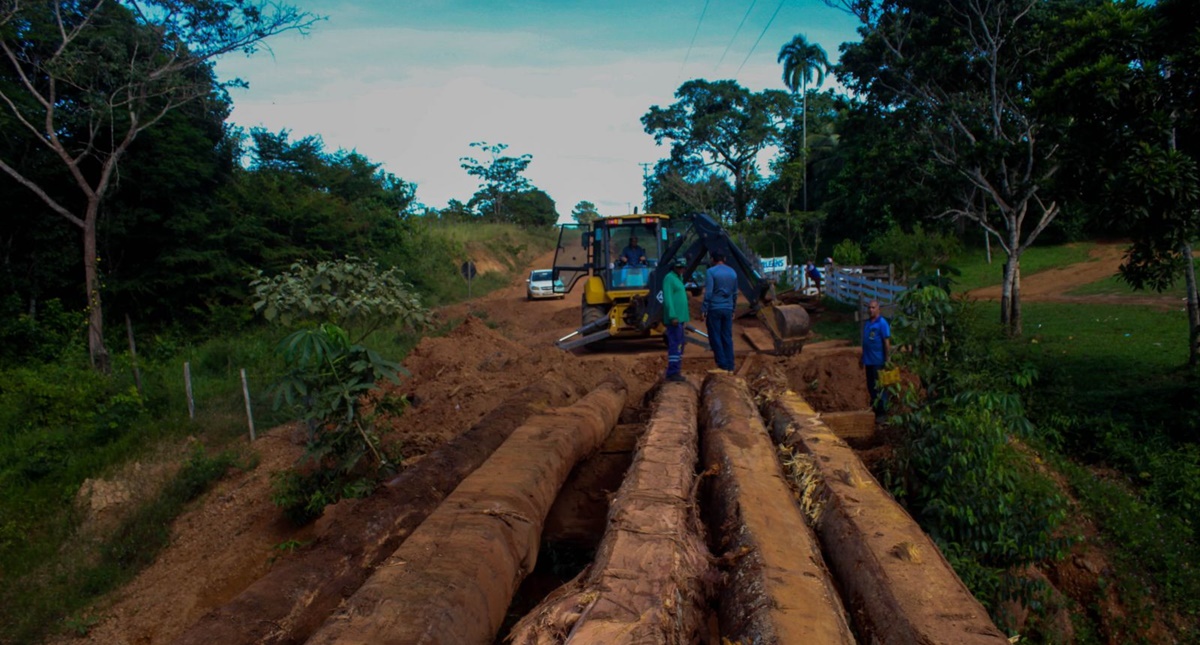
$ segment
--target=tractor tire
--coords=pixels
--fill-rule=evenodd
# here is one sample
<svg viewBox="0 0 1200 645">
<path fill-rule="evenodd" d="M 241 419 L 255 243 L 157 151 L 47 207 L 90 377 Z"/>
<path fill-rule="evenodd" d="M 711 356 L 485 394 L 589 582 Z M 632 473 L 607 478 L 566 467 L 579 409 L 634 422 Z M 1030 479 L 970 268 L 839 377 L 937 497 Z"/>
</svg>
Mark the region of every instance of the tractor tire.
<svg viewBox="0 0 1200 645">
<path fill-rule="evenodd" d="M 606 317 L 607 313 L 606 309 L 602 306 L 598 305 L 588 305 L 584 304 L 582 311 L 582 325 L 586 325 Z"/>
<path fill-rule="evenodd" d="M 582 306 L 582 324 L 585 325 L 608 317 L 608 310 L 606 306 L 602 305 L 588 305 L 585 301 Z M 605 341 L 601 340 L 583 346 L 583 350 L 589 352 L 602 351 L 606 345 Z"/>
</svg>

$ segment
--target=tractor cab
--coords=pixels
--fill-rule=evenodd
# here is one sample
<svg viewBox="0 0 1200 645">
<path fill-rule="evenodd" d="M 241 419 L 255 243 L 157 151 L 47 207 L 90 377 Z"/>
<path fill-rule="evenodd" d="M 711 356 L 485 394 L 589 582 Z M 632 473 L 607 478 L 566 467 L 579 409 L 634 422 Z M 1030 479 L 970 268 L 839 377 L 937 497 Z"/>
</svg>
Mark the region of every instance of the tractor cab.
<svg viewBox="0 0 1200 645">
<path fill-rule="evenodd" d="M 648 289 L 650 275 L 673 236 L 678 234 L 671 228 L 669 219 L 666 215 L 647 214 L 600 218 L 590 225 L 568 224 L 562 226 L 554 267 L 564 286 L 563 293 L 571 292 L 578 279 L 590 277 L 588 291 L 601 289 L 605 292 L 640 290 Z"/>
<path fill-rule="evenodd" d="M 562 226 L 553 269 L 556 279 L 561 281 L 561 287 L 556 285 L 556 293 L 570 293 L 581 279 L 585 282 L 581 302 L 581 325 L 590 332 L 606 337 L 644 337 L 662 334 L 662 323 L 643 319 L 642 314 L 653 283 L 652 276 L 662 257 L 687 227 L 682 225 L 672 227 L 670 217 L 659 214 L 634 214 L 623 216 L 600 218 L 587 225 L 567 224 Z"/>
</svg>

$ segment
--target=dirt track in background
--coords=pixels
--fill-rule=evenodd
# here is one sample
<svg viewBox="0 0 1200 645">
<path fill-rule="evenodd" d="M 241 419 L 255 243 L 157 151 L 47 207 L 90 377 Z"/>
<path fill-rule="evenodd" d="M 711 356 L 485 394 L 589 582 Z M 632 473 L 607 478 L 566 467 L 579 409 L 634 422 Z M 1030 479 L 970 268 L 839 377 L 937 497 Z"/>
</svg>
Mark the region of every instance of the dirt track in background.
<svg viewBox="0 0 1200 645">
<path fill-rule="evenodd" d="M 348 621 L 361 620 L 387 601 L 377 596 L 349 601 L 360 587 L 373 594 L 388 585 L 363 581 L 354 567 L 395 577 L 406 562 L 424 562 L 420 545 L 453 544 L 454 519 L 432 520 L 442 509 L 433 509 L 427 524 L 405 528 L 401 538 L 380 530 L 381 515 L 379 499 L 405 499 L 392 485 L 377 497 L 339 503 L 313 526 L 299 531 L 287 527 L 269 501 L 269 473 L 289 465 L 299 453 L 301 434 L 281 426 L 253 445 L 261 460 L 258 469 L 230 476 L 173 525 L 171 545 L 154 564 L 95 610 L 102 619 L 85 639 L 65 639 L 61 642 L 152 645 L 175 642 L 304 642 L 321 622 L 304 612 L 332 565 L 349 575 L 341 586 L 341 606 L 320 600 L 322 616 L 341 616 L 336 627 L 326 626 L 321 642 L 337 642 Z M 404 451 L 409 468 L 447 457 L 441 448 L 485 420 L 520 391 L 536 383 L 562 384 L 561 392 L 549 392 L 514 415 L 548 414 L 613 377 L 626 384 L 625 405 L 613 424 L 617 429 L 593 459 L 580 461 L 563 489 L 574 501 L 545 510 L 545 504 L 513 514 L 501 501 L 483 512 L 514 528 L 537 528 L 583 541 L 582 550 L 600 546 L 610 499 L 615 495 L 623 472 L 635 460 L 632 439 L 615 448 L 614 438 L 622 431 L 641 436 L 655 409 L 666 361 L 661 339 L 613 346 L 602 353 L 563 353 L 552 344 L 579 324 L 578 293 L 561 300 L 526 302 L 523 281 L 513 286 L 439 312 L 444 319 L 467 319 L 445 337 L 424 339 L 404 362 L 413 375 L 398 387 L 413 403 L 403 415 L 387 421 L 381 431 Z M 756 355 L 742 337 L 734 334 L 738 366 L 746 366 L 752 354 L 777 366 L 791 387 L 820 412 L 865 410 L 867 399 L 856 348 L 841 343 L 812 343 L 800 355 L 784 358 Z M 684 642 L 717 642 L 737 627 L 719 624 L 721 591 L 746 549 L 726 553 L 715 532 L 740 530 L 736 526 L 708 527 L 715 573 L 674 583 L 690 597 L 707 594 L 710 614 Z M 508 571 L 475 610 L 447 620 L 484 620 L 491 631 L 497 617 L 496 599 L 520 585 L 516 595 L 531 609 L 530 590 L 540 585 L 542 597 L 560 582 L 531 571 L 539 551 L 536 544 L 494 571 Z M 684 372 L 698 386 L 713 366 L 710 355 L 691 345 L 685 349 Z M 756 498 L 757 487 L 733 480 L 721 485 L 728 490 L 744 490 L 740 505 L 770 504 L 775 513 L 800 511 Z M 236 628 L 234 634 L 205 631 L 204 625 L 238 625 L 238 620 L 270 623 L 265 631 Z M 510 557 L 483 552 L 438 556 L 472 565 L 477 558 Z M 790 539 L 793 529 L 768 525 L 760 539 Z M 573 429 L 538 426 L 524 432 L 534 446 L 548 432 Z M 284 608 L 267 611 L 260 603 L 272 595 L 293 599 Z M 388 566 L 378 565 L 379 551 L 398 543 Z M 615 472 L 593 473 L 583 487 L 574 478 L 590 468 Z M 636 517 L 639 494 L 632 494 L 634 509 L 623 508 L 622 517 Z M 620 562 L 628 554 L 606 551 L 604 562 Z M 438 537 L 404 541 L 424 531 L 438 531 Z M 682 501 L 696 509 L 698 499 L 694 489 Z M 607 574 L 599 568 L 591 579 L 583 569 L 580 584 Z M 657 589 L 651 597 L 673 598 L 669 590 Z M 422 589 L 437 592 L 438 583 L 424 580 Z M 579 455 L 554 453 L 573 465 Z M 675 522 L 688 525 L 690 514 L 680 513 Z M 463 590 L 460 584 L 446 584 L 446 591 Z M 610 488 L 595 490 L 597 482 L 610 482 Z M 514 620 L 515 603 L 504 620 Z M 273 575 L 286 582 L 267 584 Z M 761 464 L 778 472 L 778 463 Z M 463 580 L 481 575 L 474 569 Z M 641 530 L 623 523 L 626 532 Z M 533 266 L 548 265 L 548 256 Z"/>
<path fill-rule="evenodd" d="M 1067 295 L 1074 289 L 1117 275 L 1127 245 L 1119 243 L 1099 243 L 1089 253 L 1089 261 L 1050 269 L 1022 277 L 1020 285 L 1020 297 L 1023 302 L 1049 302 L 1139 305 L 1165 310 L 1183 308 L 1185 304 L 1182 299 L 1151 293 L 1132 295 L 1121 294 Z M 995 285 L 972 290 L 966 293 L 969 297 L 985 300 L 999 300 L 1001 296 L 1001 285 Z"/>
</svg>

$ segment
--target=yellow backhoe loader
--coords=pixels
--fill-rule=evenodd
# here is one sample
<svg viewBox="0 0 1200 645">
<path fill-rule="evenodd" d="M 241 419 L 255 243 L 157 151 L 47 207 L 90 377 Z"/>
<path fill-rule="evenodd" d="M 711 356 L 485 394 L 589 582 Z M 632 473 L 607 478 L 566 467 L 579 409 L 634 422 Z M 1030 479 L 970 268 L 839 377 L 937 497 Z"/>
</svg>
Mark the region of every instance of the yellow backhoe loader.
<svg viewBox="0 0 1200 645">
<path fill-rule="evenodd" d="M 553 269 L 557 289 L 569 294 L 580 280 L 584 281 L 581 305 L 581 327 L 557 341 L 556 345 L 565 350 L 596 344 L 611 338 L 644 338 L 663 335 L 661 282 L 677 256 L 687 260 L 684 276 L 692 276 L 711 252 L 724 253 L 727 262 L 738 274 L 740 291 L 772 337 L 776 354 L 798 353 L 809 336 L 810 321 L 801 305 L 786 305 L 775 302 L 774 284 L 763 277 L 746 254 L 734 242 L 719 224 L 706 214 L 697 214 L 674 220 L 663 214 L 633 214 L 597 219 L 589 225 L 566 224 L 561 229 Z M 687 341 L 707 348 L 703 332 L 689 325 Z M 638 241 L 631 251 L 631 237 Z"/>
</svg>

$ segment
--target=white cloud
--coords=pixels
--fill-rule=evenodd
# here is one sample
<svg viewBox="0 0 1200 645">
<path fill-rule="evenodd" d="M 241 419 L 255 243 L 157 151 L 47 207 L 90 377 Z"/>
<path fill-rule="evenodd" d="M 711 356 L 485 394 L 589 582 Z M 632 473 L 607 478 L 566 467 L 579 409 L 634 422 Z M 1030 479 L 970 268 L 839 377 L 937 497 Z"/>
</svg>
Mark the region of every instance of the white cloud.
<svg viewBox="0 0 1200 645">
<path fill-rule="evenodd" d="M 332 16 L 308 37 L 282 36 L 271 42 L 272 54 L 222 60 L 217 67 L 221 78 L 238 76 L 252 84 L 249 91 L 233 90 L 233 121 L 241 126 L 293 131 L 293 138 L 319 134 L 329 149 L 354 149 L 401 178 L 418 184 L 417 199 L 439 208 L 450 199 L 468 200 L 478 183 L 461 169 L 459 157 L 479 155 L 470 142 L 509 143 L 507 154 L 534 156 L 526 177 L 554 198 L 563 217 L 581 200 L 592 201 L 605 214 L 623 213 L 641 202 L 643 169 L 638 165 L 667 156 L 667 147 L 657 147 L 638 121 L 651 105 L 669 105 L 679 84 L 691 77 L 728 78 L 743 60 L 749 43 L 729 52 L 721 69 L 715 70 L 732 30 L 688 50 L 698 6 L 679 11 L 680 21 L 638 26 L 637 33 L 661 31 L 662 39 L 608 39 L 618 28 L 589 32 L 587 23 L 566 21 L 571 29 L 490 29 L 480 11 L 470 13 L 474 26 L 445 27 L 453 21 L 443 20 L 436 27 L 395 23 L 395 15 L 373 21 L 360 7 L 352 14 L 335 2 L 322 11 Z M 736 79 L 749 89 L 781 88 L 780 69 L 773 59 L 789 28 L 781 24 L 774 40 L 766 38 Z"/>
</svg>

